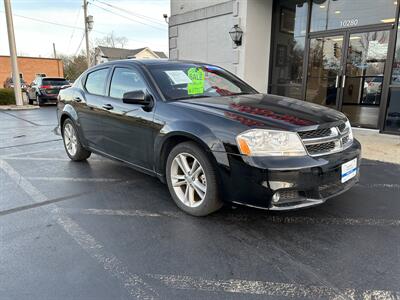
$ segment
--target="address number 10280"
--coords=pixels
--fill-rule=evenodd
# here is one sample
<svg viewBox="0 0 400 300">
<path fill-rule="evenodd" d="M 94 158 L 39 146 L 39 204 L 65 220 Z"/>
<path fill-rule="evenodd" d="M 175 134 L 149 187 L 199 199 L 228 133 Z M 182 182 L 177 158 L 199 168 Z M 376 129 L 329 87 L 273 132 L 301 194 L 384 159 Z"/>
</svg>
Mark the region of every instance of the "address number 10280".
<svg viewBox="0 0 400 300">
<path fill-rule="evenodd" d="M 342 27 L 348 27 L 357 26 L 359 22 L 359 20 L 357 19 L 346 19 L 348 20 L 344 20 L 340 21 L 341 28 Z"/>
</svg>

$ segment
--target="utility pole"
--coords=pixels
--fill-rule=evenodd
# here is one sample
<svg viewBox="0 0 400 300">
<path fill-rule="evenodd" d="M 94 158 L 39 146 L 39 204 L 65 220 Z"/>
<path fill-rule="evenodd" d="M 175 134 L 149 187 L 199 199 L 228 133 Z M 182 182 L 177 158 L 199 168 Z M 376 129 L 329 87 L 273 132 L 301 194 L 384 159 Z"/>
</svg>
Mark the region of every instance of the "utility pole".
<svg viewBox="0 0 400 300">
<path fill-rule="evenodd" d="M 54 42 L 53 44 L 53 52 L 55 60 L 57 57 L 56 49 L 55 44 Z"/>
<path fill-rule="evenodd" d="M 89 44 L 89 32 L 88 23 L 87 8 L 87 4 L 88 6 L 87 0 L 83 0 L 84 20 L 85 30 L 86 48 L 87 64 L 88 68 L 89 68 L 91 64 L 90 61 Z"/>
<path fill-rule="evenodd" d="M 16 103 L 17 106 L 22 106 L 23 102 L 21 88 L 20 74 L 18 69 L 17 56 L 16 46 L 15 39 L 13 23 L 12 12 L 10 0 L 4 0 L 7 27 L 8 31 L 8 36 L 11 62 L 12 66 L 12 74 L 14 86 L 14 91 Z"/>
</svg>

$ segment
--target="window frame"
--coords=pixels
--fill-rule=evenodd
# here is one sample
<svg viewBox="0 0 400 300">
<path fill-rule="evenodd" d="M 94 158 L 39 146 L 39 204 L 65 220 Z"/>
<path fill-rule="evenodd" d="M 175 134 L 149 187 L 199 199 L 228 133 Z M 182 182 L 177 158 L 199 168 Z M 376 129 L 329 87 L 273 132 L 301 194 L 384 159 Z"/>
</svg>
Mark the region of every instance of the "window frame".
<svg viewBox="0 0 400 300">
<path fill-rule="evenodd" d="M 107 90 L 106 88 L 108 87 L 110 79 L 110 69 L 112 69 L 108 66 L 104 66 L 106 67 L 97 68 L 87 73 L 83 79 L 84 82 L 83 82 L 82 86 L 85 92 L 89 94 L 94 96 L 107 97 Z M 93 73 L 102 70 L 107 70 L 107 76 L 106 74 L 105 84 L 103 90 L 104 94 L 102 95 L 89 92 L 86 86 L 89 75 Z"/>
</svg>

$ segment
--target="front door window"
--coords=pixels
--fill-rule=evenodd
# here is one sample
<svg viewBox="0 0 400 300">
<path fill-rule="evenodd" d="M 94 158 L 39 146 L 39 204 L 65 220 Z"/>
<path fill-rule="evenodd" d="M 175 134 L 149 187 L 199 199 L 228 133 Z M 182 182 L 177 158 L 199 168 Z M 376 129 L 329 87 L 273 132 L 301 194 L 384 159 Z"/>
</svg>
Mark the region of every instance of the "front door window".
<svg viewBox="0 0 400 300">
<path fill-rule="evenodd" d="M 343 36 L 335 36 L 331 37 L 314 38 L 310 40 L 309 56 L 306 93 L 306 100 L 314 103 L 336 108 L 337 104 L 339 81 L 342 70 L 342 54 L 344 38 Z"/>
<path fill-rule="evenodd" d="M 389 31 L 376 31 L 372 32 L 349 34 L 349 42 L 347 50 L 347 56 L 343 89 L 342 111 L 348 116 L 353 125 L 377 128 L 378 124 L 379 110 L 381 100 L 383 83 L 387 57 L 389 40 Z"/>
</svg>

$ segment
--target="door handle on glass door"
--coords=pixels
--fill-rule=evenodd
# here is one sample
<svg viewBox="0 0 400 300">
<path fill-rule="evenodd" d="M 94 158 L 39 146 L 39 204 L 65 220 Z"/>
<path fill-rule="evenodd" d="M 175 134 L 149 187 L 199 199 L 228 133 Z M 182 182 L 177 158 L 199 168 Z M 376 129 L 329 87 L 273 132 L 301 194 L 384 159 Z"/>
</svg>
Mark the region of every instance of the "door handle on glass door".
<svg viewBox="0 0 400 300">
<path fill-rule="evenodd" d="M 338 88 L 339 86 L 339 77 L 341 76 L 337 75 L 336 77 L 335 88 Z"/>
<path fill-rule="evenodd" d="M 344 75 L 342 81 L 342 88 L 345 88 L 346 76 L 347 75 Z"/>
<path fill-rule="evenodd" d="M 114 107 L 110 104 L 104 104 L 102 107 L 107 110 L 112 110 L 113 108 Z"/>
</svg>

